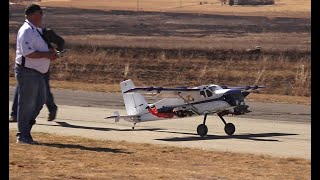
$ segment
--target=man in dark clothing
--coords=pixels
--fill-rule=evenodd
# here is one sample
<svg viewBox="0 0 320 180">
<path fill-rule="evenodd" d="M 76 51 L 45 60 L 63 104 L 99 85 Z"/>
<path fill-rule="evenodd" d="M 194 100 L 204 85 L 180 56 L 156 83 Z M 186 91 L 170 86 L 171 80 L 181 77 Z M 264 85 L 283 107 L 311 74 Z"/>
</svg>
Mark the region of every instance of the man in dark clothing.
<svg viewBox="0 0 320 180">
<path fill-rule="evenodd" d="M 52 29 L 44 27 L 42 30 L 43 36 L 45 40 L 48 45 L 49 49 L 55 49 L 60 52 L 64 50 L 64 46 L 65 42 L 63 38 L 56 34 Z M 56 118 L 57 110 L 58 108 L 54 101 L 53 95 L 51 92 L 49 82 L 50 76 L 50 72 L 48 71 L 45 75 L 45 83 L 47 91 L 46 90 L 47 94 L 46 105 L 48 109 L 49 113 L 48 117 L 48 121 L 52 121 Z M 17 122 L 17 113 L 18 89 L 20 88 L 16 88 L 12 107 L 11 118 L 10 116 L 9 122 Z M 36 121 L 32 122 L 35 123 L 35 122 Z"/>
</svg>

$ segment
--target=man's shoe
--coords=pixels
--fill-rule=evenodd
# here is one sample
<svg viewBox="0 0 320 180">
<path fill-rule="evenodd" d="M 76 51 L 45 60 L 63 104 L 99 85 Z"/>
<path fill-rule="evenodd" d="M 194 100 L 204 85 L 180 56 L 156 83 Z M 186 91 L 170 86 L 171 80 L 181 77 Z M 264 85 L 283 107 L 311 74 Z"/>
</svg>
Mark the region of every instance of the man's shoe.
<svg viewBox="0 0 320 180">
<path fill-rule="evenodd" d="M 16 143 L 23 144 L 38 144 L 38 142 L 33 140 L 34 139 L 30 138 L 32 139 L 26 138 L 17 137 L 17 139 Z"/>
<path fill-rule="evenodd" d="M 40 144 L 36 141 L 30 141 L 32 140 L 28 141 L 25 141 L 17 140 L 17 143 L 20 144 Z"/>
<path fill-rule="evenodd" d="M 52 120 L 56 119 L 57 110 L 58 108 L 55 109 L 55 110 L 49 113 L 48 117 L 48 121 L 54 121 Z"/>
<path fill-rule="evenodd" d="M 17 118 L 15 116 L 11 116 L 9 119 L 9 122 L 17 122 Z"/>
</svg>

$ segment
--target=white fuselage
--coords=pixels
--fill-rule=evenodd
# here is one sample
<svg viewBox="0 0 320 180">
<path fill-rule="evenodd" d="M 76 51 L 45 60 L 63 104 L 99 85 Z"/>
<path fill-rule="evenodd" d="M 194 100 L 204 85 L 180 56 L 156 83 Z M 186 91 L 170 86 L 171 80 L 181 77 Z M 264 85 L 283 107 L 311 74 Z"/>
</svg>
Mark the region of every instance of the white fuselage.
<svg viewBox="0 0 320 180">
<path fill-rule="evenodd" d="M 196 90 L 190 89 L 190 91 L 178 92 L 171 93 L 176 96 L 173 98 L 165 98 L 158 101 L 152 104 L 148 104 L 148 103 L 142 95 L 136 92 L 124 93 L 131 89 L 136 88 L 131 80 L 127 80 L 120 83 L 122 92 L 127 113 L 127 115 L 123 118 L 128 121 L 138 122 L 182 117 L 197 115 L 211 114 L 228 109 L 233 108 L 225 98 L 225 94 L 231 89 L 224 89 L 217 85 L 212 84 L 195 87 Z"/>
</svg>

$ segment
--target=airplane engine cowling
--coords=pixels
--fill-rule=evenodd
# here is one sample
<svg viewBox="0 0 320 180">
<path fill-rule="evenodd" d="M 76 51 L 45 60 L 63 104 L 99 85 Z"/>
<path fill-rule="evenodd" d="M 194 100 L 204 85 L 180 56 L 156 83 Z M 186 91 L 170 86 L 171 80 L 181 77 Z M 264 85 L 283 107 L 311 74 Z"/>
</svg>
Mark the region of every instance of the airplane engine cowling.
<svg viewBox="0 0 320 180">
<path fill-rule="evenodd" d="M 233 110 L 233 114 L 235 115 L 239 115 L 244 114 L 250 112 L 249 109 L 248 111 L 249 106 L 245 104 L 245 96 L 246 96 L 250 93 L 244 93 L 240 90 L 232 90 L 230 91 L 229 91 L 223 95 L 225 101 L 231 105 L 229 106 L 235 106 L 235 108 Z"/>
<path fill-rule="evenodd" d="M 238 106 L 242 104 L 244 104 L 244 99 L 245 99 L 243 95 L 240 90 L 233 90 L 226 92 L 223 96 L 224 100 L 229 104 L 231 105 L 229 106 Z"/>
</svg>

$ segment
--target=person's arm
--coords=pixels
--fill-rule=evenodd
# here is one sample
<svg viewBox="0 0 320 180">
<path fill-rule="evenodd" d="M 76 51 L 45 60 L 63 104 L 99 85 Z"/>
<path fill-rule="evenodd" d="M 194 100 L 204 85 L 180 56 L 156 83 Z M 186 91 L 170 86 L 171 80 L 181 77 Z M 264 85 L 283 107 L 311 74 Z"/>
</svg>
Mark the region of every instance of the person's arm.
<svg viewBox="0 0 320 180">
<path fill-rule="evenodd" d="M 26 57 L 30 58 L 30 60 L 38 58 L 47 58 L 51 60 L 55 60 L 58 57 L 55 51 L 51 50 L 47 52 L 42 52 L 35 50 L 32 37 L 33 37 L 33 33 L 32 29 L 27 29 L 27 30 L 23 32 L 24 33 L 18 35 L 18 41 L 20 42 L 20 46 L 22 51 L 22 54 Z"/>
<path fill-rule="evenodd" d="M 31 53 L 25 56 L 29 58 L 32 60 L 32 59 L 41 58 L 47 58 L 51 60 L 53 60 L 57 59 L 58 56 L 57 55 L 54 51 L 44 52 L 35 51 Z"/>
</svg>

